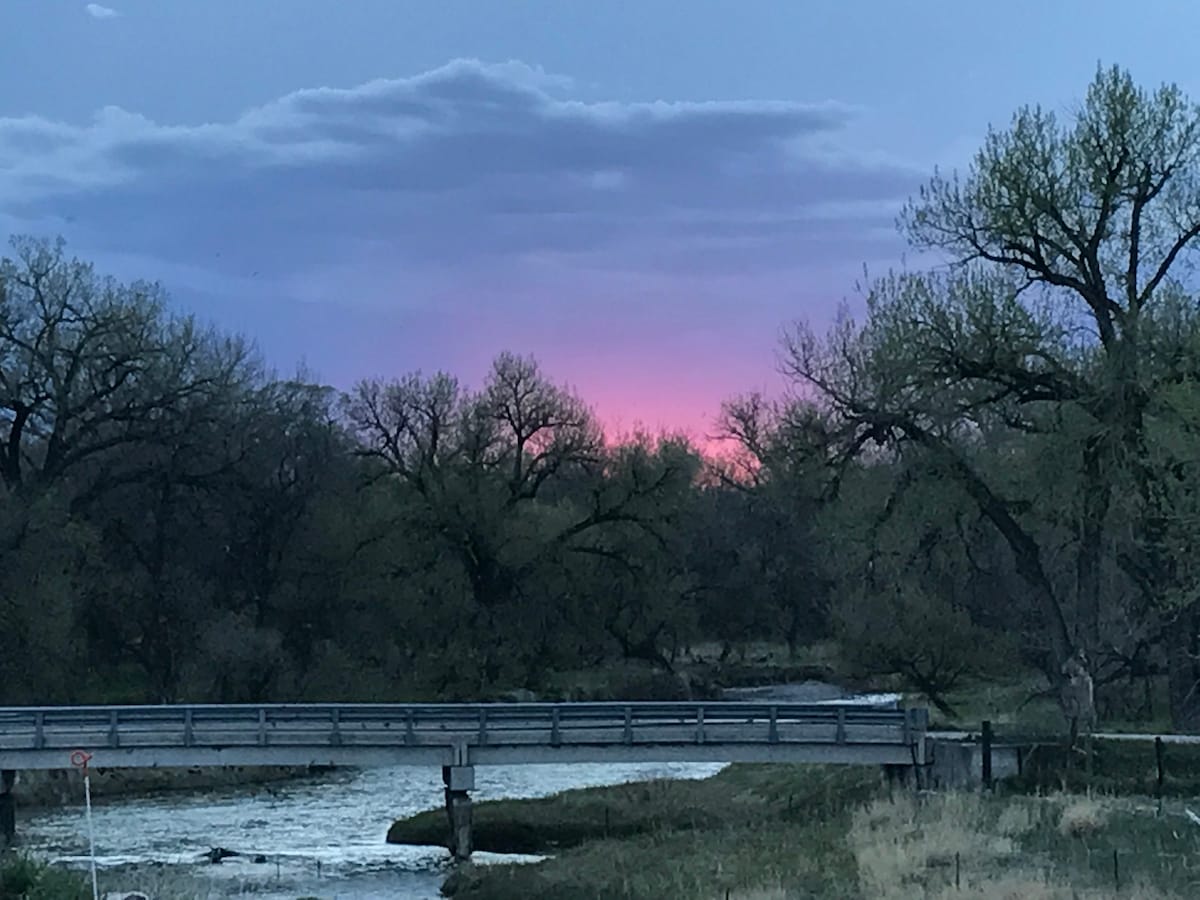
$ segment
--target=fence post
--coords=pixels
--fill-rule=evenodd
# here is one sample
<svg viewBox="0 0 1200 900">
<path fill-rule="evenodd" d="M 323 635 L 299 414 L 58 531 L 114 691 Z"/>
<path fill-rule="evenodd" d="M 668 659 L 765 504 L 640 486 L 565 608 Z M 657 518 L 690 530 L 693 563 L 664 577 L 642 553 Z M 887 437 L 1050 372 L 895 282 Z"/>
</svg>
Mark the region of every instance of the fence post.
<svg viewBox="0 0 1200 900">
<path fill-rule="evenodd" d="M 990 720 L 983 720 L 981 731 L 981 758 L 982 778 L 984 790 L 993 791 L 993 776 L 992 757 L 993 737 L 992 724 Z"/>
<path fill-rule="evenodd" d="M 1158 799 L 1162 800 L 1164 785 L 1164 743 L 1160 735 L 1155 737 L 1156 777 L 1156 795 Z"/>
<path fill-rule="evenodd" d="M 331 732 L 330 739 L 331 745 L 337 746 L 342 744 L 342 739 L 340 727 L 340 709 L 336 706 L 331 708 L 330 712 L 331 718 Z"/>
</svg>

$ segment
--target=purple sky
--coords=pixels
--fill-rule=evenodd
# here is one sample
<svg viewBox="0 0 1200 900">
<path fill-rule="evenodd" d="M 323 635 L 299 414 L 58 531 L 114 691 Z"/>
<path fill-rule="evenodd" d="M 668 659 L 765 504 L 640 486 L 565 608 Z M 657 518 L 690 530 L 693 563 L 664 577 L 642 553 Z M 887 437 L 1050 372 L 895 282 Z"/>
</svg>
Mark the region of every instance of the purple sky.
<svg viewBox="0 0 1200 900">
<path fill-rule="evenodd" d="M 474 381 L 501 349 L 534 354 L 554 378 L 576 387 L 611 427 L 681 427 L 703 436 L 723 397 L 750 389 L 778 390 L 774 356 L 780 327 L 797 317 L 826 321 L 862 273 L 898 264 L 902 248 L 891 227 L 896 208 L 936 166 L 962 166 L 991 123 L 1001 124 L 1024 101 L 1065 108 L 1080 98 L 1099 61 L 1127 66 L 1145 84 L 1173 80 L 1200 96 L 1194 46 L 1200 8 L 1190 1 L 1125 3 L 1067 0 L 997 4 L 715 0 L 514 0 L 473 2 L 350 0 L 112 0 L 104 5 L 61 0 L 4 0 L 0 6 L 0 239 L 12 233 L 64 234 L 74 252 L 121 276 L 159 278 L 182 307 L 253 337 L 285 373 L 302 361 L 320 378 L 344 388 L 360 377 L 445 368 Z"/>
</svg>

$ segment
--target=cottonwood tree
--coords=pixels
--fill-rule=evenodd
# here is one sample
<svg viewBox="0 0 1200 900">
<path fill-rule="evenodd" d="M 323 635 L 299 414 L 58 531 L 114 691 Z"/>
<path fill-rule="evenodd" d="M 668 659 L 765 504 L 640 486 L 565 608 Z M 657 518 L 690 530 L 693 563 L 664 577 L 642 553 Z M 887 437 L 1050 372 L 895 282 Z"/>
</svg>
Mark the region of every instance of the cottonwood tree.
<svg viewBox="0 0 1200 900">
<path fill-rule="evenodd" d="M 844 426 L 844 451 L 852 455 L 873 444 L 929 455 L 961 485 L 1004 539 L 1038 608 L 1048 641 L 1045 670 L 1056 673 L 1078 644 L 1094 649 L 1102 643 L 1104 559 L 1111 556 L 1112 506 L 1120 484 L 1130 484 L 1138 508 L 1148 510 L 1155 475 L 1143 452 L 1145 417 L 1155 381 L 1177 378 L 1192 362 L 1156 353 L 1154 319 L 1185 277 L 1200 229 L 1200 114 L 1176 87 L 1140 90 L 1125 71 L 1099 71 L 1080 110 L 1066 120 L 1039 108 L 1023 108 L 1006 129 L 992 131 L 964 177 L 936 175 L 904 212 L 900 226 L 913 245 L 951 261 L 949 270 L 891 276 L 870 287 L 867 318 L 861 325 L 844 318 L 823 340 L 802 326 L 786 342 L 791 375 L 815 391 Z M 1075 579 L 1068 591 L 1053 582 L 1027 501 L 1007 495 L 971 450 L 987 443 L 1018 463 L 1041 442 L 1062 438 L 1078 449 L 1071 466 L 1080 474 L 1074 528 Z M 1135 580 L 1147 595 L 1162 590 L 1170 577 L 1161 557 L 1144 560 Z M 1200 703 L 1173 690 L 1175 721 L 1190 722 Z M 1195 609 L 1180 611 L 1178 635 L 1196 632 Z M 1139 516 L 1136 524 L 1155 547 L 1153 516 Z"/>
<path fill-rule="evenodd" d="M 80 474 L 80 491 L 116 482 L 124 451 L 157 439 L 180 423 L 179 412 L 208 402 L 242 375 L 250 354 L 241 342 L 198 327 L 192 319 L 168 317 L 161 288 L 141 281 L 128 284 L 97 276 L 89 264 L 65 256 L 64 244 L 21 238 L 12 241 L 16 256 L 0 260 L 0 420 L 3 451 L 0 455 L 0 473 L 8 490 L 18 490 L 30 480 L 41 486 Z"/>
<path fill-rule="evenodd" d="M 393 382 L 362 382 L 345 401 L 346 419 L 364 457 L 377 463 L 379 473 L 395 485 L 406 517 L 402 527 L 437 536 L 437 551 L 426 558 L 430 567 L 452 558 L 469 587 L 472 605 L 457 629 L 473 634 L 482 647 L 478 666 L 484 683 L 496 682 L 502 662 L 525 637 L 540 642 L 549 630 L 544 603 L 532 599 L 536 574 L 561 565 L 564 554 L 606 552 L 595 542 L 600 531 L 621 526 L 652 536 L 659 516 L 658 500 L 675 485 L 684 464 L 673 461 L 662 469 L 628 464 L 603 445 L 601 431 L 580 398 L 549 381 L 531 359 L 502 353 L 478 393 L 466 392 L 451 375 L 411 375 Z"/>
</svg>

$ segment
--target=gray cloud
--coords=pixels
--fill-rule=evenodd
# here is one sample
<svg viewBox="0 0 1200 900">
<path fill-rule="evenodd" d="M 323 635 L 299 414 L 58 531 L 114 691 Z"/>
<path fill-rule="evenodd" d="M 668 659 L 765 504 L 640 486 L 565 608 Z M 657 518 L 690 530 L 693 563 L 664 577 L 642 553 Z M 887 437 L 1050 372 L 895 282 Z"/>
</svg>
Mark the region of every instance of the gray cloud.
<svg viewBox="0 0 1200 900">
<path fill-rule="evenodd" d="M 202 266 L 243 278 L 252 272 L 285 284 L 351 265 L 373 265 L 383 272 L 520 266 L 522 260 L 560 256 L 590 268 L 793 267 L 808 253 L 825 264 L 838 252 L 855 261 L 878 251 L 894 200 L 908 193 L 920 176 L 903 166 L 829 148 L 856 112 L 837 103 L 746 102 L 592 103 L 571 99 L 572 83 L 518 62 L 490 65 L 462 59 L 413 78 L 378 80 L 352 88 L 301 90 L 246 112 L 234 121 L 187 125 L 157 123 L 130 111 L 106 107 L 82 125 L 31 117 L 0 119 L 0 211 L 12 219 L 42 222 L 55 215 L 85 242 L 114 253 L 136 251 L 175 266 Z"/>
</svg>

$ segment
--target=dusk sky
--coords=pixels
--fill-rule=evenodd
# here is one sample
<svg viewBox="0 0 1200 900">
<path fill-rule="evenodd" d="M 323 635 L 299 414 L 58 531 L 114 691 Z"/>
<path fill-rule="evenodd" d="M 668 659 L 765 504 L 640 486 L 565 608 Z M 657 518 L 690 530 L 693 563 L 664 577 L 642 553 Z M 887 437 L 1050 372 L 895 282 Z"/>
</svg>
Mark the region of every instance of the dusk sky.
<svg viewBox="0 0 1200 900">
<path fill-rule="evenodd" d="M 0 239 L 14 233 L 66 236 L 70 251 L 121 277 L 161 280 L 180 307 L 254 339 L 285 375 L 302 361 L 323 381 L 346 388 L 359 377 L 447 369 L 473 383 L 501 349 L 534 354 L 554 379 L 575 386 L 609 426 L 708 430 L 722 399 L 748 389 L 778 390 L 775 355 L 781 326 L 800 317 L 826 323 L 862 273 L 898 265 L 903 248 L 892 227 L 896 209 L 934 169 L 964 166 L 986 131 L 1028 101 L 1064 110 L 1080 99 L 1099 62 L 1126 66 L 1143 85 L 1173 81 L 1200 98 L 1200 4 L 1193 2 L 850 0 L 149 0 L 0 0 Z"/>
</svg>

